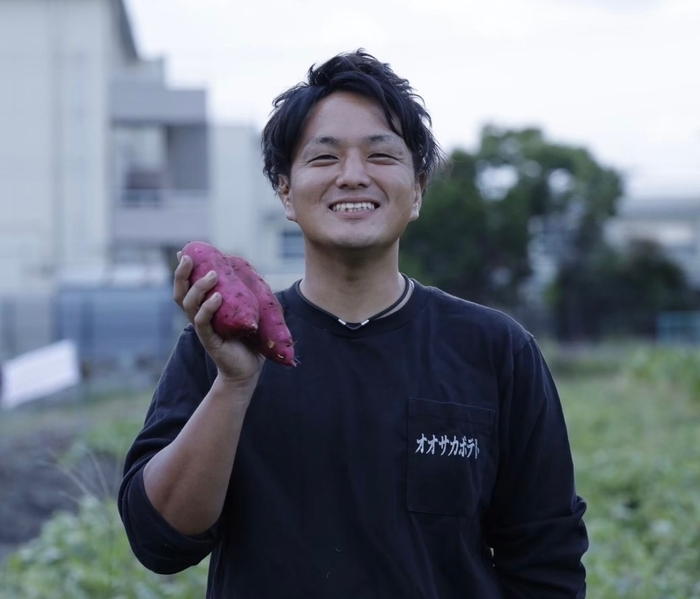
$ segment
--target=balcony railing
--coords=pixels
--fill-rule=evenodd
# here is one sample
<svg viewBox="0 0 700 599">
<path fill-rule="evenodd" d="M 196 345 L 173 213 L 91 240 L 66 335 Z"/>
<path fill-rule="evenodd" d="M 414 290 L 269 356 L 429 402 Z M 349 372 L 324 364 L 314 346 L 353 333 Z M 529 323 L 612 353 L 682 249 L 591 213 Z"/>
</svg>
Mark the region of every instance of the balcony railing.
<svg viewBox="0 0 700 599">
<path fill-rule="evenodd" d="M 180 207 L 189 208 L 193 206 L 197 207 L 207 203 L 208 199 L 208 190 L 184 190 L 162 189 L 123 189 L 117 191 L 117 206 L 125 208 L 150 208 L 173 209 Z"/>
<path fill-rule="evenodd" d="M 116 191 L 113 215 L 113 234 L 115 243 L 124 245 L 133 244 L 154 246 L 171 245 L 179 245 L 193 239 L 206 240 L 210 237 L 209 214 L 209 196 L 206 190 L 134 189 L 122 189 Z"/>
</svg>

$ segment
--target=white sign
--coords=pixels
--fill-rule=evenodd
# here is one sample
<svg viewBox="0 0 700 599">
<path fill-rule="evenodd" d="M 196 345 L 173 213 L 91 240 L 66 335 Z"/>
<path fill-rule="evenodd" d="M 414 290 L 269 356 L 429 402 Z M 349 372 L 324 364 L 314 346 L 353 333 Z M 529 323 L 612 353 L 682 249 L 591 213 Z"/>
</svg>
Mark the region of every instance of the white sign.
<svg viewBox="0 0 700 599">
<path fill-rule="evenodd" d="M 26 402 L 41 398 L 78 384 L 81 378 L 76 344 L 71 340 L 64 340 L 39 349 L 21 355 L 2 364 L 0 404 L 3 408 L 11 408 Z"/>
</svg>

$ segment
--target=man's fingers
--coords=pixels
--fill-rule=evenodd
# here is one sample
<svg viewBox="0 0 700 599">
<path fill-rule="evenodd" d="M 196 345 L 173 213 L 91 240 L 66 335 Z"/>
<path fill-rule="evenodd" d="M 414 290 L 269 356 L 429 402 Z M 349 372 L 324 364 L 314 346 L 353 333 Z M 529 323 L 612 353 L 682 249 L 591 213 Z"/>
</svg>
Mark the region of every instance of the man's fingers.
<svg viewBox="0 0 700 599">
<path fill-rule="evenodd" d="M 182 256 L 181 252 L 178 252 L 179 263 L 174 272 L 173 293 L 173 298 L 177 304 L 183 307 L 184 300 L 190 288 L 189 279 L 192 269 L 192 262 L 190 258 L 186 256 Z"/>
<path fill-rule="evenodd" d="M 210 337 L 215 334 L 211 325 L 211 320 L 214 314 L 221 304 L 222 300 L 221 294 L 217 292 L 201 304 L 199 309 L 194 316 L 193 322 L 200 337 Z"/>
<path fill-rule="evenodd" d="M 204 336 L 210 338 L 215 334 L 211 326 L 211 319 L 214 313 L 220 306 L 222 301 L 220 293 L 216 293 L 205 300 L 206 296 L 216 284 L 218 279 L 216 274 L 213 270 L 190 286 L 189 280 L 193 266 L 192 259 L 177 252 L 179 263 L 174 272 L 173 293 L 174 299 L 187 315 L 190 322 L 194 324 L 200 337 Z"/>
<path fill-rule="evenodd" d="M 182 307 L 188 315 L 191 322 L 193 322 L 201 307 L 205 301 L 207 295 L 217 282 L 217 276 L 214 271 L 210 271 L 209 273 L 194 283 L 186 294 L 182 303 Z"/>
</svg>

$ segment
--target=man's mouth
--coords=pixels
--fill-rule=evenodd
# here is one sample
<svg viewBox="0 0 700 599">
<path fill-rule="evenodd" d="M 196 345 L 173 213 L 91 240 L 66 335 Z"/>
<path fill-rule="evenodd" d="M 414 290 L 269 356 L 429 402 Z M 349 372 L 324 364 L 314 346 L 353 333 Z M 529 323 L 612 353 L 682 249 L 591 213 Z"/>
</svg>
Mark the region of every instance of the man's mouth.
<svg viewBox="0 0 700 599">
<path fill-rule="evenodd" d="M 343 202 L 337 203 L 331 206 L 331 210 L 335 212 L 354 212 L 366 210 L 373 210 L 377 208 L 377 205 L 371 202 L 365 201 L 359 202 Z"/>
</svg>

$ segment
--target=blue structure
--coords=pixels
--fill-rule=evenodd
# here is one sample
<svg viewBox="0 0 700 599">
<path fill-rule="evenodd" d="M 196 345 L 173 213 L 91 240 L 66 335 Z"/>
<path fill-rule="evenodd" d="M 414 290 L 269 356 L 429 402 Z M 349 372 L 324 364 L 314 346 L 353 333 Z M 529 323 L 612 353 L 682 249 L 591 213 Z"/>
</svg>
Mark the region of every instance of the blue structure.
<svg viewBox="0 0 700 599">
<path fill-rule="evenodd" d="M 73 339 L 77 344 L 81 361 L 97 364 L 112 362 L 137 364 L 141 362 L 161 362 L 167 358 L 175 342 L 179 310 L 172 299 L 172 288 L 163 286 L 151 288 L 85 288 L 63 289 L 57 293 L 55 307 L 56 339 Z"/>
<path fill-rule="evenodd" d="M 662 343 L 673 344 L 696 345 L 700 345 L 700 312 L 667 312 L 659 315 L 657 322 L 657 340 Z"/>
</svg>

